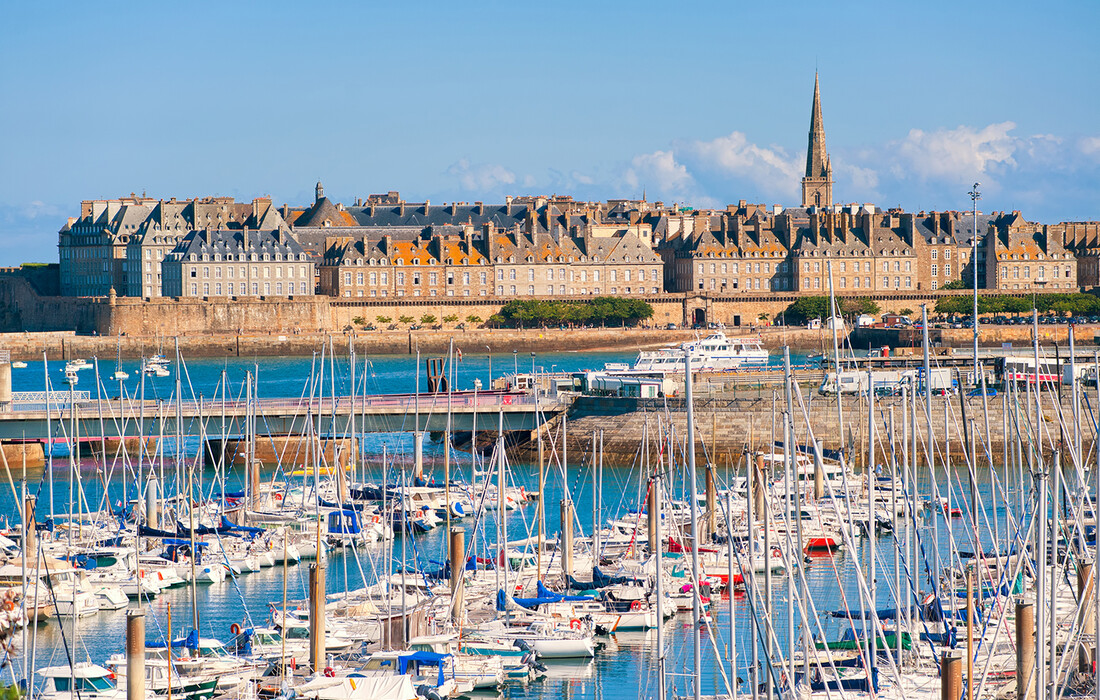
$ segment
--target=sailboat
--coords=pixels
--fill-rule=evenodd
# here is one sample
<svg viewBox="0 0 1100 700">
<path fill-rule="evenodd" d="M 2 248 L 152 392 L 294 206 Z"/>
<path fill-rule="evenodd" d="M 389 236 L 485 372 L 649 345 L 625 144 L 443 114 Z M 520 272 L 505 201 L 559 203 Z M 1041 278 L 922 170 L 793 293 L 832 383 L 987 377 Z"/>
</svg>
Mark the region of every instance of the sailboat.
<svg viewBox="0 0 1100 700">
<path fill-rule="evenodd" d="M 123 381 L 129 379 L 130 374 L 122 370 L 121 365 L 121 340 L 119 336 L 116 359 L 116 371 L 113 373 L 112 378 L 117 381 Z"/>
</svg>

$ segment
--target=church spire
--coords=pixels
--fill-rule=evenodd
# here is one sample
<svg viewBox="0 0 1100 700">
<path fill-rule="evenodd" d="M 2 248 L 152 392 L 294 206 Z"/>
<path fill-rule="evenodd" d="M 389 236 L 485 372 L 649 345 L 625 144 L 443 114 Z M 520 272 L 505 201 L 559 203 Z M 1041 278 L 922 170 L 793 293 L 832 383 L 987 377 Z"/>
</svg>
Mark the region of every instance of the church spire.
<svg viewBox="0 0 1100 700">
<path fill-rule="evenodd" d="M 828 157 L 825 144 L 825 134 L 821 110 L 819 78 L 815 72 L 814 93 L 808 141 L 807 161 L 805 176 L 802 181 L 802 207 L 830 206 L 832 202 L 832 181 L 831 164 Z"/>
</svg>

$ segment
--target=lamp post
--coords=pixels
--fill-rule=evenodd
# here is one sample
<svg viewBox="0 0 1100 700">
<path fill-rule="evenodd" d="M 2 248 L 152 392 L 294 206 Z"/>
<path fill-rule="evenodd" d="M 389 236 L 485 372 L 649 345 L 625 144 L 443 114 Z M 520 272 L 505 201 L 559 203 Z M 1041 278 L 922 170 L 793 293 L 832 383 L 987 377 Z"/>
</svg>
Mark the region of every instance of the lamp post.
<svg viewBox="0 0 1100 700">
<path fill-rule="evenodd" d="M 518 377 L 518 351 L 514 349 L 513 351 L 514 361 L 514 375 Z"/>
<path fill-rule="evenodd" d="M 978 342 L 979 333 L 978 312 L 978 293 L 977 264 L 978 236 L 977 211 L 977 202 L 981 197 L 979 189 L 980 183 L 975 182 L 969 194 L 972 200 L 973 222 L 971 266 L 973 285 L 973 346 L 974 384 L 979 385 Z M 984 394 L 984 376 L 981 381 Z"/>
<path fill-rule="evenodd" d="M 492 375 L 492 352 L 490 347 L 486 345 L 488 364 L 488 373 L 489 377 L 488 390 L 491 391 L 492 389 L 493 378 Z"/>
</svg>

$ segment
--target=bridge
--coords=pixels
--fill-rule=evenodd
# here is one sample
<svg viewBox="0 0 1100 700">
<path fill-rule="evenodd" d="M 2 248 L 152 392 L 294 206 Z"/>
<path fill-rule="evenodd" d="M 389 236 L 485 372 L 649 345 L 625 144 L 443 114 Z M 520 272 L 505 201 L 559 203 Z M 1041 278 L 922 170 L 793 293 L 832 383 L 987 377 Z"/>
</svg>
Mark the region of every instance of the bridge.
<svg viewBox="0 0 1100 700">
<path fill-rule="evenodd" d="M 86 392 L 65 392 L 15 394 L 0 412 L 0 442 L 40 442 L 70 439 L 73 434 L 79 439 L 170 436 L 244 437 L 248 418 L 254 419 L 255 433 L 262 435 L 303 435 L 312 421 L 314 433 L 328 437 L 349 435 L 353 417 L 355 433 L 445 431 L 449 414 L 452 431 L 497 430 L 502 422 L 504 431 L 530 431 L 569 407 L 569 399 L 523 392 L 506 391 L 462 392 L 327 397 L 310 399 L 263 398 L 252 401 L 200 401 L 95 399 Z"/>
</svg>

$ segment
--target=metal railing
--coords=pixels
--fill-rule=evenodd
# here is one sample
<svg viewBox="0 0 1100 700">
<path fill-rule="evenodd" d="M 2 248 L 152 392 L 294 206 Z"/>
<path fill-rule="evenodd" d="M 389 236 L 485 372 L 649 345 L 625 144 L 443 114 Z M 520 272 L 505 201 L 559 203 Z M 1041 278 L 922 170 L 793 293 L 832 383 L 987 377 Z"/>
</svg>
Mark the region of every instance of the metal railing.
<svg viewBox="0 0 1100 700">
<path fill-rule="evenodd" d="M 335 398 L 335 413 L 340 414 L 354 412 L 383 413 L 442 413 L 448 410 L 464 412 L 477 408 L 489 410 L 501 407 L 528 407 L 543 406 L 552 411 L 561 406 L 556 397 L 539 397 L 531 393 L 500 391 L 483 392 L 456 392 L 452 394 L 403 394 L 363 396 L 341 396 Z M 254 410 L 261 415 L 332 415 L 334 402 L 330 397 L 312 399 L 282 398 L 258 399 Z M 102 406 L 107 415 L 119 415 L 120 409 L 127 415 L 136 415 L 144 407 L 146 416 L 152 418 L 160 414 L 170 417 L 176 412 L 176 402 L 169 400 L 126 401 L 121 403 L 116 399 L 102 399 Z M 188 417 L 198 416 L 200 412 L 209 417 L 217 417 L 223 409 L 227 415 L 240 416 L 248 410 L 248 403 L 243 401 L 203 401 L 187 400 L 180 402 L 179 412 Z M 45 413 L 47 409 L 47 392 L 20 392 L 13 394 L 12 411 L 23 414 Z M 49 411 L 69 409 L 69 392 L 49 392 Z M 90 397 L 90 391 L 73 392 L 73 405 L 97 405 L 97 400 Z"/>
</svg>

